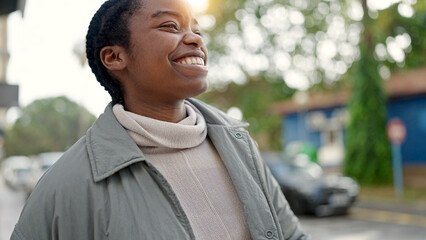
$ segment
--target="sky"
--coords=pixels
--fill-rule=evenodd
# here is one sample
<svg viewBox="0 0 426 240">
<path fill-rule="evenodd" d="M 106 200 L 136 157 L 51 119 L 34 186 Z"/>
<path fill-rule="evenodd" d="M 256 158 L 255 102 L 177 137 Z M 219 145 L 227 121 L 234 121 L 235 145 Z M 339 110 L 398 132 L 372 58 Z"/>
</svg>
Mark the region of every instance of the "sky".
<svg viewBox="0 0 426 240">
<path fill-rule="evenodd" d="M 11 57 L 8 66 L 6 78 L 9 84 L 19 84 L 20 88 L 19 102 L 22 108 L 39 98 L 54 97 L 63 95 L 82 105 L 97 116 L 102 113 L 110 100 L 110 96 L 97 81 L 87 64 L 82 66 L 78 57 L 73 51 L 76 45 L 84 45 L 86 32 L 91 19 L 104 0 L 27 0 L 23 19 L 20 11 L 14 12 L 8 16 L 8 49 Z M 206 1 L 193 0 L 194 6 L 201 10 L 206 7 Z M 8 114 L 8 120 L 12 121 L 17 115 L 17 109 L 12 109 Z"/>
<path fill-rule="evenodd" d="M 36 99 L 64 95 L 84 106 L 95 115 L 99 115 L 110 100 L 109 96 L 96 80 L 87 64 L 82 66 L 76 54 L 72 53 L 76 44 L 84 44 L 85 35 L 92 16 L 104 0 L 28 0 L 23 19 L 20 12 L 13 12 L 8 19 L 8 47 L 11 58 L 8 66 L 6 78 L 9 84 L 20 84 L 20 105 L 24 107 Z"/>
</svg>

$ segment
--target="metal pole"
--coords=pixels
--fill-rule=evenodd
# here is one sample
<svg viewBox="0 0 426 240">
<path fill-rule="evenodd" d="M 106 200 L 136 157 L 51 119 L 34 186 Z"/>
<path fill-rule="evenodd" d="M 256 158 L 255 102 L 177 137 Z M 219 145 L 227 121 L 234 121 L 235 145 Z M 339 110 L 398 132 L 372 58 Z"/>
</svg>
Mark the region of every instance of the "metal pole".
<svg viewBox="0 0 426 240">
<path fill-rule="evenodd" d="M 0 82 L 6 83 L 6 72 L 9 59 L 9 53 L 7 47 L 7 16 L 9 15 L 3 15 L 5 16 L 0 16 Z"/>
<path fill-rule="evenodd" d="M 4 16 L 0 16 L 0 83 L 6 83 L 6 72 L 9 59 L 9 53 L 7 47 L 7 16 L 9 15 L 2 15 Z M 0 106 L 0 129 L 3 133 L 6 123 L 6 117 L 7 109 L 5 108 L 1 108 Z M 2 159 L 4 154 L 3 153 L 4 134 L 0 134 L 0 163 Z"/>
<path fill-rule="evenodd" d="M 392 153 L 393 171 L 394 183 L 395 193 L 398 197 L 402 196 L 403 192 L 403 176 L 402 161 L 401 148 L 401 144 L 397 143 L 392 143 Z"/>
</svg>

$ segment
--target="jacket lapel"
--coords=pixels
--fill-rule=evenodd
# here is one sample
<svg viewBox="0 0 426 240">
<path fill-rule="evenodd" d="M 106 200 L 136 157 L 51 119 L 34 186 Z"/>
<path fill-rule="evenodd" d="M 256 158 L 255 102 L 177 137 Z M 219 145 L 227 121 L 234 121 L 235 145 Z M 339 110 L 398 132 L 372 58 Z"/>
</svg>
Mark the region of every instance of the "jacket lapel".
<svg viewBox="0 0 426 240">
<path fill-rule="evenodd" d="M 96 183 L 110 176 L 116 172 L 136 162 L 144 161 L 145 157 L 136 144 L 117 120 L 112 111 L 112 105 L 110 103 L 91 128 L 87 131 L 87 149 L 94 179 Z"/>
<path fill-rule="evenodd" d="M 218 125 L 208 125 L 208 135 L 213 143 L 223 162 L 234 185 L 245 212 L 248 225 L 253 239 L 262 239 L 270 234 L 274 236 L 279 236 L 271 209 L 265 195 L 266 189 L 263 189 L 264 183 L 262 184 L 258 165 L 252 150 L 252 144 L 249 136 L 247 132 L 241 128 L 229 127 Z"/>
</svg>

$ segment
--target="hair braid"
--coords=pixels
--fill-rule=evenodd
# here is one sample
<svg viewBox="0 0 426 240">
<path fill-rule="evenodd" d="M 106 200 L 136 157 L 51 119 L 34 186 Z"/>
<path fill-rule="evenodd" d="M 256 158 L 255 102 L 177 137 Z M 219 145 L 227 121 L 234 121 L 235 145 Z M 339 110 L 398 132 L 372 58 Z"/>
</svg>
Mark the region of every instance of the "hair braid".
<svg viewBox="0 0 426 240">
<path fill-rule="evenodd" d="M 100 52 L 103 47 L 108 46 L 119 45 L 129 50 L 130 32 L 128 28 L 128 22 L 130 18 L 142 5 L 142 0 L 108 0 L 100 7 L 93 17 L 90 23 L 86 37 L 86 54 L 89 65 L 96 77 L 98 81 L 108 92 L 111 95 L 113 104 L 117 103 L 124 104 L 124 96 L 119 82 L 110 75 L 100 59 Z"/>
</svg>

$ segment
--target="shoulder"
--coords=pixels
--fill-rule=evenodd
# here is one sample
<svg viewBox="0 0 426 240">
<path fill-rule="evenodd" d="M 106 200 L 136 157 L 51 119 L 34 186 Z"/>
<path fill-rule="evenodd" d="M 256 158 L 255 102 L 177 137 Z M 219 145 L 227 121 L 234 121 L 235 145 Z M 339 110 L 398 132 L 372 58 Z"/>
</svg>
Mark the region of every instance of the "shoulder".
<svg viewBox="0 0 426 240">
<path fill-rule="evenodd" d="M 89 185 L 94 183 L 91 171 L 87 150 L 86 141 L 86 137 L 83 137 L 78 141 L 61 156 L 46 172 L 40 179 L 30 196 L 27 202 L 27 207 L 31 207 L 33 203 L 39 205 L 44 202 L 46 205 L 50 205 L 52 201 L 56 201 L 58 200 L 53 198 L 65 198 L 69 195 L 76 192 L 82 184 Z"/>
<path fill-rule="evenodd" d="M 68 186 L 73 183 L 80 182 L 92 177 L 88 154 L 87 150 L 86 137 L 84 136 L 65 152 L 57 162 L 51 166 L 47 172 L 43 176 L 40 180 L 35 190 L 47 188 L 48 189 L 55 189 L 60 187 L 62 189 L 64 184 Z"/>
<path fill-rule="evenodd" d="M 70 217 L 79 215 L 77 210 L 69 207 L 77 204 L 81 206 L 88 205 L 88 194 L 94 186 L 94 182 L 92 176 L 86 148 L 86 138 L 84 137 L 77 142 L 67 151 L 63 155 L 56 163 L 52 165 L 46 173 L 41 178 L 27 200 L 18 222 L 15 227 L 15 235 L 20 235 L 22 239 L 32 236 L 36 239 L 49 239 L 49 235 L 52 230 L 59 221 L 63 221 L 64 216 Z"/>
</svg>

